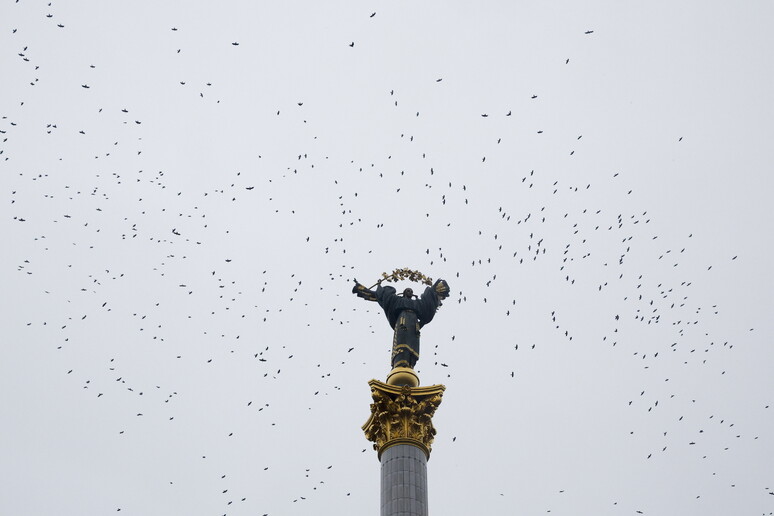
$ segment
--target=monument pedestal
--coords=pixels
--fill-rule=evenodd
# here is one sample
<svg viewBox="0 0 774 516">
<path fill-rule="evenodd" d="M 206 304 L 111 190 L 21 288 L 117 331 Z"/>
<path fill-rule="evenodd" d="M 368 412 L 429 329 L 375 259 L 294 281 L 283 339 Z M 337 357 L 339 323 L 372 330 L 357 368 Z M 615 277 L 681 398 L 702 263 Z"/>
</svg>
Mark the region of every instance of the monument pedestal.
<svg viewBox="0 0 774 516">
<path fill-rule="evenodd" d="M 373 442 L 381 463 L 381 516 L 427 516 L 427 463 L 436 431 L 432 424 L 432 417 L 441 402 L 445 386 L 437 385 L 423 387 L 411 386 L 412 378 L 402 385 L 392 385 L 375 380 L 369 381 L 372 396 L 371 415 L 363 427 L 367 439 Z"/>
</svg>

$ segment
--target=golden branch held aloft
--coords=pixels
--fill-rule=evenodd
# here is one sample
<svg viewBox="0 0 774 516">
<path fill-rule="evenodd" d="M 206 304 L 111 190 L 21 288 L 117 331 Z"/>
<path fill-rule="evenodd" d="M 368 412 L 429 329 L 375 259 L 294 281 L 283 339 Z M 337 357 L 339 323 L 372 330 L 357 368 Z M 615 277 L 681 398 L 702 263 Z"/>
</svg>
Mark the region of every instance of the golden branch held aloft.
<svg viewBox="0 0 774 516">
<path fill-rule="evenodd" d="M 382 273 L 382 278 L 369 288 L 373 289 L 384 281 L 389 281 L 408 280 L 413 282 L 422 283 L 429 286 L 433 284 L 432 278 L 429 278 L 419 271 L 415 271 L 408 268 L 404 268 L 400 269 L 396 269 L 389 275 L 385 272 Z"/>
</svg>

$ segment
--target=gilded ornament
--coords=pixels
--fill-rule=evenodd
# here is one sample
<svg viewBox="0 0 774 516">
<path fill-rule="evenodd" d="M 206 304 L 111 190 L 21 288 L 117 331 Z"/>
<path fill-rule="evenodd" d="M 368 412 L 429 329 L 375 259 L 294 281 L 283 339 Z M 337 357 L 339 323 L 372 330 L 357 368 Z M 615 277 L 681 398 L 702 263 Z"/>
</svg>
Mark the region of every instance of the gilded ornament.
<svg viewBox="0 0 774 516">
<path fill-rule="evenodd" d="M 428 458 L 436 431 L 432 423 L 432 417 L 440 404 L 445 387 L 441 385 L 437 385 L 425 387 L 393 386 L 372 379 L 369 383 L 373 402 L 371 406 L 371 415 L 363 427 L 367 439 L 374 443 L 374 447 L 380 457 L 383 450 L 395 444 L 411 444 L 423 450 Z"/>
</svg>

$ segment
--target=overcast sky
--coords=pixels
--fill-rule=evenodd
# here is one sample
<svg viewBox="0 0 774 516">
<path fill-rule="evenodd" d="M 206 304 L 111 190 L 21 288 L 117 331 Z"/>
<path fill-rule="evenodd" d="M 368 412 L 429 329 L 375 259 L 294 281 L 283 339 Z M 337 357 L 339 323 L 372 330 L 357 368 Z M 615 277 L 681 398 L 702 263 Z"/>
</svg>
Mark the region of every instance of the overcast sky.
<svg viewBox="0 0 774 516">
<path fill-rule="evenodd" d="M 360 428 L 369 415 L 369 379 L 387 377 L 392 331 L 379 307 L 350 294 L 353 277 L 370 286 L 384 273 L 405 266 L 448 281 L 453 293 L 423 332 L 418 370 L 423 385 L 442 383 L 448 388 L 434 420 L 438 433 L 428 465 L 430 512 L 435 515 L 497 514 L 564 515 L 771 514 L 774 510 L 774 410 L 772 288 L 771 143 L 774 139 L 773 5 L 769 2 L 341 2 L 41 2 L 4 0 L 0 6 L 0 231 L 2 357 L 0 361 L 0 513 L 12 515 L 243 515 L 376 514 L 379 504 L 379 461 Z"/>
</svg>

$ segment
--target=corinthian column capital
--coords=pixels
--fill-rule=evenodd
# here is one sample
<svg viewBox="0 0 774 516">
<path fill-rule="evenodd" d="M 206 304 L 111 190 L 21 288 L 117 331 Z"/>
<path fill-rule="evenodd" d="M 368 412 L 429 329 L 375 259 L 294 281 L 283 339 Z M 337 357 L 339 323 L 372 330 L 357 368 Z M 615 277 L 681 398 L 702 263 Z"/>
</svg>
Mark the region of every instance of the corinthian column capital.
<svg viewBox="0 0 774 516">
<path fill-rule="evenodd" d="M 441 402 L 445 386 L 437 385 L 422 387 L 399 386 L 389 385 L 373 379 L 369 383 L 373 402 L 370 406 L 371 414 L 368 420 L 362 427 L 368 440 L 372 441 L 380 459 L 384 450 L 396 444 L 409 444 L 420 448 L 428 459 L 436 432 L 431 419 Z"/>
</svg>

